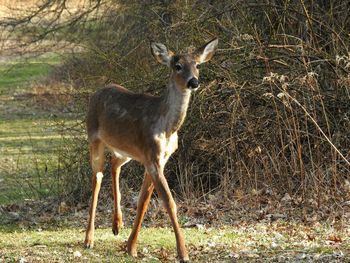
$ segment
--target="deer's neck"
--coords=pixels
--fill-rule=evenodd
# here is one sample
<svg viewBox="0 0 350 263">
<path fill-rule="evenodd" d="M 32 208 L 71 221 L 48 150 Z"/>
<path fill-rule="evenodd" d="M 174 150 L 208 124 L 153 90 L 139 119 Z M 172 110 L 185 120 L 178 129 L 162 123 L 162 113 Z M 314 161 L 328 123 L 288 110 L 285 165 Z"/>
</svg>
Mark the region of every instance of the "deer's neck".
<svg viewBox="0 0 350 263">
<path fill-rule="evenodd" d="M 173 133 L 179 130 L 185 118 L 189 103 L 190 99 L 191 91 L 187 89 L 183 90 L 177 87 L 174 83 L 170 81 L 168 85 L 167 89 L 163 97 L 161 108 L 161 115 L 163 115 L 162 128 L 169 137 Z"/>
</svg>

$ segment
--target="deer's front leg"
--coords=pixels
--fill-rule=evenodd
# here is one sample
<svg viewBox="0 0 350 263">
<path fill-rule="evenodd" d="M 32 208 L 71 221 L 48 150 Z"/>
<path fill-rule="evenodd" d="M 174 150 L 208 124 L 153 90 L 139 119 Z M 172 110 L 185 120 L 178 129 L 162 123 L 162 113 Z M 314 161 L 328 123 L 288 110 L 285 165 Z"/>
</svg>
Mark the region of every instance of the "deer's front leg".
<svg viewBox="0 0 350 263">
<path fill-rule="evenodd" d="M 131 256 L 136 257 L 137 255 L 137 239 L 138 233 L 141 227 L 142 222 L 146 211 L 152 194 L 154 189 L 154 187 L 150 175 L 146 173 L 145 176 L 140 193 L 137 208 L 137 213 L 133 226 L 132 231 L 128 240 L 128 242 L 127 246 L 128 252 Z"/>
<path fill-rule="evenodd" d="M 170 217 L 171 221 L 175 234 L 177 247 L 177 251 L 180 262 L 189 262 L 188 253 L 185 244 L 184 238 L 177 219 L 177 212 L 176 205 L 173 199 L 172 195 L 165 177 L 163 173 L 163 167 L 157 163 L 155 164 L 151 164 L 147 169 L 151 176 L 156 190 L 159 196 L 162 200 L 165 207 Z"/>
</svg>

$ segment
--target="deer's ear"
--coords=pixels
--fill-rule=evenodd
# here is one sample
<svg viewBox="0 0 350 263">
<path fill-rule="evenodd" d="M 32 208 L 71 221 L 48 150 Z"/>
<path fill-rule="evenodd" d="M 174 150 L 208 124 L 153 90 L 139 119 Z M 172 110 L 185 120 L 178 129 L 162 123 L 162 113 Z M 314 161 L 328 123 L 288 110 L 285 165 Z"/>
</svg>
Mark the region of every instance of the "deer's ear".
<svg viewBox="0 0 350 263">
<path fill-rule="evenodd" d="M 196 56 L 199 64 L 209 61 L 212 57 L 213 56 L 218 44 L 218 38 L 215 38 L 213 39 L 201 47 L 197 49 L 194 53 Z"/>
<path fill-rule="evenodd" d="M 174 54 L 172 51 L 168 50 L 166 46 L 164 45 L 165 44 L 152 42 L 151 45 L 151 50 L 153 55 L 158 62 L 165 65 L 170 66 L 170 62 L 172 57 Z"/>
</svg>

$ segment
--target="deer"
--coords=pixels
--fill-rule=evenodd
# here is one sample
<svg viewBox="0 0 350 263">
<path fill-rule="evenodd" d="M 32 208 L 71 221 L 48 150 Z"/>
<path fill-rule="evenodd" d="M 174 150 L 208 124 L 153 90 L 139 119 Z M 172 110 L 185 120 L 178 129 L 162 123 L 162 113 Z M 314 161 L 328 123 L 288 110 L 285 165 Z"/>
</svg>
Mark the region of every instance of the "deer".
<svg viewBox="0 0 350 263">
<path fill-rule="evenodd" d="M 177 217 L 177 208 L 163 171 L 166 163 L 171 155 L 178 148 L 178 137 L 177 133 L 185 119 L 190 100 L 191 93 L 199 89 L 199 65 L 211 59 L 218 45 L 218 39 L 214 38 L 201 47 L 192 52 L 177 55 L 161 43 L 151 42 L 151 53 L 158 62 L 170 68 L 170 75 L 167 87 L 162 96 L 154 96 L 146 94 L 135 93 L 119 85 L 111 84 L 100 89 L 91 95 L 87 115 L 87 130 L 91 165 L 92 169 L 92 193 L 87 230 L 84 244 L 86 248 L 93 248 L 94 242 L 95 218 L 99 192 L 101 187 L 105 157 L 104 152 L 106 147 L 111 153 L 111 169 L 114 206 L 112 224 L 112 231 L 116 236 L 123 226 L 121 204 L 121 195 L 119 187 L 119 177 L 122 166 L 131 160 L 135 160 L 141 163 L 145 169 L 145 173 L 138 200 L 136 216 L 133 223 L 132 230 L 127 242 L 127 253 L 133 257 L 137 257 L 137 237 L 154 188 L 162 202 L 169 216 L 175 235 L 178 258 L 180 262 L 190 262 L 184 239 Z"/>
</svg>

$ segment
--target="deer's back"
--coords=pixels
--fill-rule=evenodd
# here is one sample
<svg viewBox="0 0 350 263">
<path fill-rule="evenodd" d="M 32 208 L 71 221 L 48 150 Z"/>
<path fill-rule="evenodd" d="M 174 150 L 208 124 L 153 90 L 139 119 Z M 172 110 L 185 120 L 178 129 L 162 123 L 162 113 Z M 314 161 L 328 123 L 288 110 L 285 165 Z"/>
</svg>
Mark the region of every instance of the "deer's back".
<svg viewBox="0 0 350 263">
<path fill-rule="evenodd" d="M 154 115 L 158 110 L 160 98 L 144 94 L 137 94 L 117 85 L 110 85 L 97 91 L 90 97 L 90 101 L 87 119 L 87 127 L 88 137 L 90 141 L 97 138 L 109 143 L 111 148 L 123 148 L 127 145 L 137 145 L 147 140 L 146 136 L 151 136 L 149 133 L 150 127 L 154 121 Z"/>
</svg>

